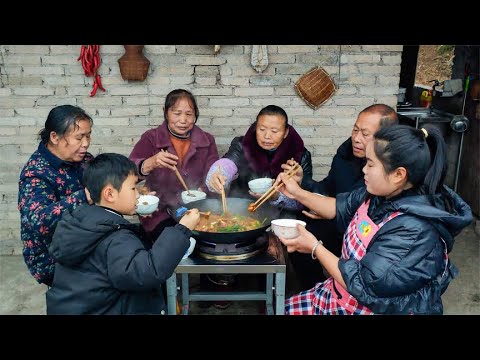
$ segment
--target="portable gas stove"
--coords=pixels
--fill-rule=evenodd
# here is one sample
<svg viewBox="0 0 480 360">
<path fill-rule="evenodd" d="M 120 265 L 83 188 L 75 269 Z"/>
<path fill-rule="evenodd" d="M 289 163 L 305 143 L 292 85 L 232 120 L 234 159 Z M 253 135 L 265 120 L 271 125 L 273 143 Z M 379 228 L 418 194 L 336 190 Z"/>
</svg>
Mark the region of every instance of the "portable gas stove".
<svg viewBox="0 0 480 360">
<path fill-rule="evenodd" d="M 168 313 L 172 315 L 176 314 L 177 292 L 177 274 L 181 274 L 182 314 L 189 314 L 189 301 L 243 301 L 254 300 L 266 302 L 267 314 L 284 314 L 286 266 L 281 243 L 274 235 L 266 232 L 256 239 L 239 244 L 215 244 L 197 240 L 197 247 L 191 256 L 181 261 L 170 278 L 166 281 Z M 257 291 L 208 292 L 202 291 L 190 293 L 189 284 L 189 274 L 266 274 L 266 285 L 265 290 Z M 273 302 L 275 296 L 275 307 Z"/>
<path fill-rule="evenodd" d="M 202 240 L 197 241 L 196 251 L 198 255 L 206 259 L 221 261 L 232 261 L 246 259 L 261 253 L 268 247 L 268 234 L 264 233 L 258 238 L 237 243 L 223 244 L 214 243 Z"/>
</svg>

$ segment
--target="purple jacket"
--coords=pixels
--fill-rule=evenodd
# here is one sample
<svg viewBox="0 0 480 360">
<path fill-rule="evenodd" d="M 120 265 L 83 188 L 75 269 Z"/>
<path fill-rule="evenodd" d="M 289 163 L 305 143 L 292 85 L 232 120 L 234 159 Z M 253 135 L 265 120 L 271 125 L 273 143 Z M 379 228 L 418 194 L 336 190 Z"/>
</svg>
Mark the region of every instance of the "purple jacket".
<svg viewBox="0 0 480 360">
<path fill-rule="evenodd" d="M 191 132 L 191 144 L 189 149 L 181 166 L 177 165 L 178 170 L 182 175 L 189 189 L 196 189 L 201 187 L 205 192 L 206 188 L 204 183 L 208 171 L 210 167 L 219 157 L 214 137 L 210 134 L 202 130 L 198 127 L 194 126 Z M 140 221 L 147 232 L 151 232 L 160 222 L 170 217 L 166 211 L 166 205 L 177 207 L 182 203 L 180 195 L 184 189 L 173 171 L 167 168 L 157 168 L 146 176 L 146 185 L 151 191 L 155 191 L 160 200 L 158 211 L 154 212 L 151 217 L 140 217 Z M 146 131 L 134 147 L 129 157 L 133 161 L 139 166 L 142 161 L 156 154 L 162 149 L 176 155 L 176 152 L 170 140 L 166 120 L 159 127 Z"/>
</svg>

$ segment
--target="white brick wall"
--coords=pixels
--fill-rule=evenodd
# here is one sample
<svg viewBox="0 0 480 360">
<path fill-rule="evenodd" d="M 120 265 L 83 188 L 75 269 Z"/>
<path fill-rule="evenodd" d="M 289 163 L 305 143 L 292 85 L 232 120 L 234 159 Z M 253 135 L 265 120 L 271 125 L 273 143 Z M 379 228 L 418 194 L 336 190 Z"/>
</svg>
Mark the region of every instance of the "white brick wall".
<svg viewBox="0 0 480 360">
<path fill-rule="evenodd" d="M 89 97 L 93 78 L 85 77 L 78 58 L 80 45 L 0 45 L 0 150 L 2 157 L 0 167 L 0 254 L 20 254 L 22 245 L 19 239 L 19 214 L 17 208 L 18 174 L 23 164 L 37 147 L 36 133 L 43 127 L 47 114 L 53 106 L 64 104 L 78 105 L 91 114 L 94 120 L 93 137 L 90 151 L 94 154 L 101 152 L 116 152 L 128 155 L 133 145 L 145 130 L 158 126 L 163 120 L 163 104 L 166 93 L 181 86 L 196 94 L 200 110 L 199 125 L 214 135 L 221 155 L 225 152 L 234 136 L 242 135 L 253 121 L 261 107 L 272 103 L 284 107 L 292 123 L 303 137 L 307 147 L 312 153 L 315 179 L 320 180 L 328 173 L 331 161 L 336 149 L 349 135 L 357 113 L 367 106 L 379 101 L 395 106 L 399 79 L 402 45 L 341 45 L 341 54 L 339 45 L 268 45 L 269 65 L 260 75 L 250 65 L 251 45 L 222 45 L 220 52 L 214 55 L 214 45 L 146 45 L 144 52 L 151 63 L 147 79 L 143 82 L 128 82 L 121 79 L 118 61 L 125 51 L 121 45 L 102 45 L 100 49 L 102 63 L 99 69 L 106 92 L 99 91 L 93 99 Z M 329 101 L 316 111 L 312 110 L 297 96 L 293 86 L 300 76 L 316 65 L 323 66 L 339 86 L 339 90 Z M 341 65 L 339 75 L 339 54 Z"/>
</svg>

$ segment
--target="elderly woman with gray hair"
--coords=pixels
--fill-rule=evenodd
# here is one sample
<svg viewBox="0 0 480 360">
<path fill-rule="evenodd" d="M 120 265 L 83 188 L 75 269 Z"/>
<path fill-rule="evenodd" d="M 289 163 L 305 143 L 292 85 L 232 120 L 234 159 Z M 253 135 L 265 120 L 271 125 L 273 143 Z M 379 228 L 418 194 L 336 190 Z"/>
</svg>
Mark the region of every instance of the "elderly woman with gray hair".
<svg viewBox="0 0 480 360">
<path fill-rule="evenodd" d="M 21 218 L 21 238 L 23 242 L 23 254 L 25 262 L 30 272 L 37 282 L 51 286 L 54 274 L 55 260 L 48 254 L 48 248 L 58 221 L 66 209 L 73 209 L 82 204 L 88 202 L 84 188 L 81 182 L 84 167 L 93 157 L 87 150 L 90 144 L 91 128 L 93 120 L 83 109 L 70 105 L 62 105 L 54 108 L 49 112 L 44 128 L 40 131 L 39 136 L 41 140 L 36 151 L 32 154 L 21 171 L 19 182 L 18 207 Z"/>
</svg>

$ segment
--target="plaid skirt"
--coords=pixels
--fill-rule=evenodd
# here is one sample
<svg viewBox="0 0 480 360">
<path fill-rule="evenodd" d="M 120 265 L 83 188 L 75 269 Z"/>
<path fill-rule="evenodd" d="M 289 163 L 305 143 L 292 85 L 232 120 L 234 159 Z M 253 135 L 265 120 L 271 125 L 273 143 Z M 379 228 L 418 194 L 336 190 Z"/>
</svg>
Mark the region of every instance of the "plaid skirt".
<svg viewBox="0 0 480 360">
<path fill-rule="evenodd" d="M 352 296 L 352 300 L 357 304 L 351 304 L 351 308 L 347 309 L 339 304 L 335 298 L 333 297 L 330 289 L 330 285 L 334 278 L 328 278 L 325 282 L 316 284 L 314 288 L 305 291 L 288 298 L 285 302 L 285 315 L 355 315 L 372 314 L 369 310 L 361 306 L 359 307 L 355 299 Z"/>
</svg>

